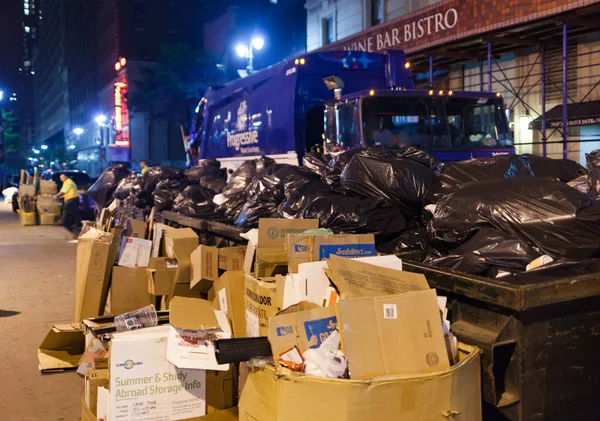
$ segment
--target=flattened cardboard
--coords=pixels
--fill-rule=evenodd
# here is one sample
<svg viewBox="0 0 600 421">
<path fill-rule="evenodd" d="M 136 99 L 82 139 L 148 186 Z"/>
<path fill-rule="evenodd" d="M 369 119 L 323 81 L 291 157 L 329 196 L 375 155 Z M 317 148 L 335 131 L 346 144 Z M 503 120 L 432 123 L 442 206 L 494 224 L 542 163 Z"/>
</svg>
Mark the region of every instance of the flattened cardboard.
<svg viewBox="0 0 600 421">
<path fill-rule="evenodd" d="M 105 310 L 106 306 L 110 285 L 112 278 L 112 269 L 116 262 L 123 232 L 123 227 L 116 227 L 111 229 L 112 239 L 109 248 L 102 292 L 100 303 L 100 308 Z"/>
<path fill-rule="evenodd" d="M 276 286 L 274 282 L 269 282 L 258 280 L 250 275 L 245 274 L 245 305 L 246 309 L 245 313 L 246 337 L 250 337 L 267 336 L 268 319 L 276 314 L 278 310 L 276 303 Z"/>
<path fill-rule="evenodd" d="M 86 232 L 79 236 L 77 246 L 76 289 L 76 307 L 75 322 L 80 322 L 84 319 L 94 317 L 103 314 L 106 297 L 105 293 L 108 289 L 108 285 L 110 278 L 106 276 L 106 272 L 112 267 L 112 262 L 109 262 L 111 254 L 111 244 L 113 240 L 113 234 L 91 228 Z"/>
<path fill-rule="evenodd" d="M 215 296 L 215 301 L 218 305 L 217 309 L 223 311 L 226 315 L 232 327 L 234 337 L 239 338 L 245 337 L 246 333 L 245 316 L 245 276 L 243 272 L 239 271 L 227 271 L 215 282 L 214 286 Z"/>
<path fill-rule="evenodd" d="M 428 375 L 410 376 L 395 376 L 364 381 L 330 379 L 279 373 L 272 367 L 253 370 L 249 375 L 240 399 L 239 410 L 244 420 L 295 421 L 345 421 L 390 420 L 449 421 L 453 419 L 463 421 L 482 421 L 480 351 L 462 344 L 461 361 L 452 368 Z"/>
<path fill-rule="evenodd" d="M 57 193 L 57 185 L 54 181 L 50 180 L 40 180 L 39 183 L 39 195 L 53 195 Z"/>
<path fill-rule="evenodd" d="M 141 238 L 127 237 L 123 237 L 122 239 L 119 258 L 118 265 L 131 268 L 148 267 L 150 256 L 151 254 L 152 242 Z"/>
<path fill-rule="evenodd" d="M 20 184 L 18 188 L 19 192 L 19 196 L 28 196 L 32 197 L 36 196 L 36 186 L 33 184 Z"/>
<path fill-rule="evenodd" d="M 131 268 L 116 266 L 113 269 L 112 280 L 110 290 L 110 301 L 109 312 L 114 315 L 118 315 L 141 308 L 154 303 L 154 297 L 148 293 L 148 282 L 146 268 Z"/>
<path fill-rule="evenodd" d="M 340 292 L 341 299 L 366 296 L 377 296 L 391 294 L 400 294 L 405 292 L 429 289 L 429 286 L 424 275 L 410 272 L 400 271 L 370 264 L 354 259 L 350 259 L 332 255 L 329 260 L 328 264 L 333 278 L 332 280 Z"/>
<path fill-rule="evenodd" d="M 71 324 L 53 326 L 38 348 L 38 354 L 39 368 L 42 373 L 49 373 L 53 372 L 77 369 L 81 358 L 85 350 L 85 337 L 82 331 L 78 327 Z"/>
<path fill-rule="evenodd" d="M 239 246 L 237 247 L 229 247 L 219 248 L 219 263 L 218 265 L 219 269 L 227 271 L 243 271 L 243 267 L 246 250 L 247 246 Z"/>
<path fill-rule="evenodd" d="M 286 237 L 286 249 L 288 260 L 288 269 L 290 273 L 297 273 L 299 264 L 304 263 L 321 261 L 327 259 L 332 255 L 336 255 L 351 258 L 370 256 L 376 256 L 375 242 L 373 234 L 349 234 L 327 235 L 289 234 Z"/>
<path fill-rule="evenodd" d="M 310 348 L 318 348 L 321 344 L 333 331 L 337 330 L 337 318 L 335 308 L 331 307 L 324 308 L 307 309 L 303 311 L 294 312 L 290 312 L 269 318 L 268 337 L 274 357 L 281 353 L 295 346 L 303 353 Z M 308 305 L 299 307 L 300 309 L 308 307 L 315 304 L 307 302 L 301 302 Z"/>
<path fill-rule="evenodd" d="M 218 248 L 204 245 L 199 245 L 191 254 L 191 278 L 190 283 L 192 288 L 197 287 L 200 291 L 207 292 L 212 286 L 213 282 L 217 280 L 219 276 L 218 259 Z"/>
<path fill-rule="evenodd" d="M 273 219 L 261 218 L 259 221 L 259 230 L 258 247 L 284 250 L 285 246 L 285 239 L 287 234 L 295 234 L 303 232 L 307 230 L 318 229 L 318 220 L 314 219 Z"/>
<path fill-rule="evenodd" d="M 369 379 L 380 376 L 393 375 L 427 374 L 449 368 L 449 362 L 445 344 L 440 311 L 435 290 L 429 289 L 401 294 L 376 297 L 353 298 L 340 301 L 339 306 L 341 333 L 351 379 Z"/>
<path fill-rule="evenodd" d="M 169 295 L 172 291 L 176 273 L 177 266 L 177 262 L 176 260 L 163 257 L 157 257 L 159 258 L 152 257 L 149 262 L 149 266 L 146 270 L 148 278 L 148 291 L 151 295 L 158 296 Z"/>
<path fill-rule="evenodd" d="M 174 297 L 170 303 L 170 321 L 172 325 L 182 329 L 197 330 L 212 330 L 220 328 L 214 309 L 209 301 L 201 299 L 184 297 Z"/>
</svg>

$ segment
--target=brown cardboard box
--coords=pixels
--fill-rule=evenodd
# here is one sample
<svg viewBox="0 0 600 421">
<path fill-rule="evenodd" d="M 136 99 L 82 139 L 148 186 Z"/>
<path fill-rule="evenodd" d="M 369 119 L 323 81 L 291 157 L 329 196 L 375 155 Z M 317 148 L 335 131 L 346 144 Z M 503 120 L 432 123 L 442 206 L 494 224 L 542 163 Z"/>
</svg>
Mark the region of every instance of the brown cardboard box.
<svg viewBox="0 0 600 421">
<path fill-rule="evenodd" d="M 88 375 L 85 378 L 85 390 L 84 403 L 92 414 L 95 416 L 97 413 L 97 396 L 99 387 L 109 388 L 109 369 L 94 369 L 89 371 Z"/>
<path fill-rule="evenodd" d="M 23 212 L 19 209 L 19 219 L 22 226 L 34 226 L 37 224 L 36 217 L 36 213 L 34 212 Z"/>
<path fill-rule="evenodd" d="M 39 195 L 53 195 L 57 193 L 57 185 L 54 181 L 50 180 L 40 180 L 39 183 Z"/>
<path fill-rule="evenodd" d="M 42 225 L 57 225 L 59 221 L 60 217 L 60 214 L 46 213 L 40 213 L 39 216 L 39 224 Z"/>
<path fill-rule="evenodd" d="M 109 248 L 106 268 L 104 276 L 104 280 L 100 304 L 100 309 L 105 309 L 109 290 L 112 277 L 112 269 L 116 262 L 123 231 L 123 228 L 117 227 L 111 229 L 112 239 L 110 243 Z"/>
<path fill-rule="evenodd" d="M 245 313 L 246 337 L 250 337 L 267 336 L 268 319 L 277 314 L 278 310 L 276 303 L 276 287 L 275 282 L 270 282 L 263 280 L 258 280 L 250 275 L 245 274 L 245 288 L 246 292 L 245 297 Z"/>
<path fill-rule="evenodd" d="M 270 318 L 268 322 L 268 337 L 275 359 L 282 352 L 286 351 L 295 346 L 303 353 L 310 348 L 318 348 L 322 343 L 333 331 L 337 330 L 337 319 L 336 312 L 334 307 L 316 308 L 317 307 L 314 303 L 304 301 L 294 306 L 296 311 L 287 312 Z"/>
<path fill-rule="evenodd" d="M 111 266 L 113 262 L 109 262 L 111 253 L 111 244 L 113 240 L 113 234 L 94 229 L 90 229 L 79 237 L 77 247 L 76 292 L 76 307 L 75 322 L 80 322 L 85 318 L 95 317 L 102 314 L 104 309 L 102 305 L 103 301 L 103 292 L 108 289 L 106 284 L 110 278 L 106 279 L 107 266 Z"/>
<path fill-rule="evenodd" d="M 91 410 L 86 403 L 85 398 L 86 397 L 82 397 L 81 406 L 82 409 L 81 414 L 81 421 L 98 421 L 98 418 L 97 418 L 95 413 L 91 411 Z"/>
<path fill-rule="evenodd" d="M 182 329 L 197 330 L 211 330 L 220 328 L 215 312 L 210 302 L 206 300 L 196 298 L 180 297 L 174 297 L 170 303 L 170 324 Z"/>
<path fill-rule="evenodd" d="M 379 296 L 389 294 L 399 294 L 404 292 L 428 289 L 430 288 L 424 275 L 415 273 L 391 269 L 366 263 L 356 260 L 332 255 L 328 262 L 329 267 L 331 270 L 332 280 L 340 292 L 341 299 L 356 297 L 371 296 Z"/>
<path fill-rule="evenodd" d="M 246 253 L 246 246 L 239 246 L 237 247 L 229 247 L 219 248 L 219 269 L 227 271 L 243 271 L 244 258 Z"/>
<path fill-rule="evenodd" d="M 197 287 L 200 291 L 207 292 L 212 286 L 213 282 L 217 280 L 219 276 L 218 261 L 218 248 L 204 245 L 199 245 L 191 254 L 191 278 L 190 283 L 192 288 Z"/>
<path fill-rule="evenodd" d="M 216 298 L 217 308 L 225 313 L 232 327 L 234 337 L 240 338 L 245 337 L 246 333 L 245 320 L 245 274 L 240 271 L 227 271 L 215 282 L 214 289 Z"/>
<path fill-rule="evenodd" d="M 254 369 L 248 377 L 240 401 L 239 410 L 246 420 L 295 421 L 354 421 L 377 420 L 401 420 L 440 421 L 453 419 L 463 421 L 482 421 L 480 370 L 480 351 L 476 348 L 461 344 L 461 361 L 451 368 L 427 375 L 409 376 L 393 376 L 366 381 L 331 379 L 291 374 L 282 369 L 277 375 L 275 368 Z"/>
<path fill-rule="evenodd" d="M 146 270 L 148 278 L 148 291 L 151 295 L 158 296 L 168 295 L 172 292 L 177 268 L 177 260 L 163 257 L 157 258 L 150 258 L 149 266 Z"/>
<path fill-rule="evenodd" d="M 224 410 L 220 410 L 201 417 L 188 419 L 181 421 L 239 421 L 238 412 L 238 406 L 230 408 Z"/>
<path fill-rule="evenodd" d="M 36 195 L 36 186 L 33 184 L 20 184 L 18 188 L 19 192 L 19 196 L 26 196 L 35 197 Z"/>
<path fill-rule="evenodd" d="M 209 414 L 235 406 L 237 403 L 236 384 L 233 367 L 226 371 L 221 371 L 207 370 L 206 375 L 206 390 L 207 414 Z"/>
<path fill-rule="evenodd" d="M 178 229 L 167 226 L 163 226 L 164 249 L 167 257 L 177 259 L 178 265 L 176 273 L 174 286 L 179 283 L 190 284 L 191 280 L 191 254 L 198 246 L 199 239 L 195 232 L 189 228 L 184 228 Z"/>
<path fill-rule="evenodd" d="M 109 312 L 114 315 L 119 315 L 154 303 L 154 297 L 148 293 L 148 280 L 146 268 L 131 268 L 116 266 L 113 269 L 112 280 L 110 290 L 110 305 Z"/>
<path fill-rule="evenodd" d="M 327 235 L 288 234 L 286 237 L 286 249 L 288 260 L 288 269 L 290 273 L 298 273 L 298 264 L 310 262 L 319 261 L 329 258 L 332 254 L 351 258 L 373 256 L 377 255 L 373 234 L 351 234 Z"/>
<path fill-rule="evenodd" d="M 255 254 L 256 258 L 254 266 L 254 273 L 255 277 L 259 278 L 271 277 L 279 274 L 284 275 L 288 273 L 287 260 L 287 254 L 282 249 L 273 249 L 257 248 Z"/>
<path fill-rule="evenodd" d="M 341 332 L 343 339 L 344 351 L 348 359 L 348 366 L 351 379 L 369 379 L 380 376 L 395 375 L 426 374 L 450 368 L 444 336 L 440 311 L 435 290 L 429 289 L 396 295 L 356 298 L 341 300 L 339 306 Z"/>
<path fill-rule="evenodd" d="M 173 288 L 171 292 L 168 296 L 163 296 L 160 306 L 161 310 L 168 310 L 170 301 L 174 297 L 202 298 L 203 298 L 203 294 L 198 291 L 190 289 L 190 283 L 174 283 Z"/>
<path fill-rule="evenodd" d="M 126 224 L 126 228 L 124 233 L 126 237 L 129 237 L 145 239 L 147 230 L 147 223 L 143 221 L 134 219 L 129 217 Z"/>
<path fill-rule="evenodd" d="M 244 262 L 244 271 L 247 273 L 253 273 L 253 263 L 255 260 L 255 254 L 258 248 L 263 249 L 265 253 L 276 252 L 285 253 L 285 234 L 300 233 L 306 230 L 318 228 L 318 220 L 308 219 L 266 219 L 264 218 L 259 220 L 259 227 L 257 231 L 252 230 L 247 233 L 250 237 L 246 251 Z M 256 261 L 261 260 L 256 255 Z M 287 254 L 283 261 L 287 261 Z"/>
<path fill-rule="evenodd" d="M 39 368 L 42 373 L 46 373 L 77 369 L 81 358 L 85 350 L 85 337 L 81 329 L 75 324 L 54 325 L 38 348 L 38 354 Z"/>
<path fill-rule="evenodd" d="M 61 214 L 61 202 L 56 200 L 50 195 L 38 195 L 36 199 L 36 206 L 38 214 Z"/>
</svg>

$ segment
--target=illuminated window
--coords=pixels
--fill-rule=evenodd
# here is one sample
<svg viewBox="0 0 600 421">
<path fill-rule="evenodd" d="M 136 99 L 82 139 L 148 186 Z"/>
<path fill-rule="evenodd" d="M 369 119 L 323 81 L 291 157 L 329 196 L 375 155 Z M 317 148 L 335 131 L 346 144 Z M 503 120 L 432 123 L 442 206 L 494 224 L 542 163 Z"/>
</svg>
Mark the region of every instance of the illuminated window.
<svg viewBox="0 0 600 421">
<path fill-rule="evenodd" d="M 25 15 L 29 15 L 29 9 L 25 9 L 24 12 Z"/>
<path fill-rule="evenodd" d="M 323 45 L 326 45 L 334 42 L 335 40 L 334 29 L 334 23 L 333 18 L 334 17 L 330 16 L 326 18 L 325 17 L 322 21 L 323 35 Z"/>
<path fill-rule="evenodd" d="M 32 29 L 28 26 L 25 26 L 24 29 L 26 33 L 30 33 L 30 29 Z"/>
<path fill-rule="evenodd" d="M 383 1 L 381 0 L 371 0 L 371 26 L 380 25 L 383 21 Z"/>
</svg>

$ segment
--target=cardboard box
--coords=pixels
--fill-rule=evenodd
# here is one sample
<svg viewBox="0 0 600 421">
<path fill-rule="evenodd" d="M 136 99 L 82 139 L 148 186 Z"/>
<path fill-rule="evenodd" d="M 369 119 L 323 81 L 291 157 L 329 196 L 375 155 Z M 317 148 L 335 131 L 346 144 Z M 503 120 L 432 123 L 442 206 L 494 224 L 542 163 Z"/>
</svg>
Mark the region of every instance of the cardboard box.
<svg viewBox="0 0 600 421">
<path fill-rule="evenodd" d="M 200 299 L 181 297 L 174 297 L 170 304 L 170 316 L 171 326 L 169 334 L 167 353 L 167 360 L 179 368 L 200 369 L 226 371 L 230 369 L 229 364 L 217 364 L 214 345 L 214 339 L 231 339 L 231 329 L 224 313 L 212 308 L 212 304 L 208 301 Z"/>
<path fill-rule="evenodd" d="M 95 413 L 91 411 L 91 410 L 87 404 L 86 405 L 85 397 L 82 397 L 81 408 L 82 408 L 81 415 L 81 421 L 98 421 L 98 419 Z"/>
<path fill-rule="evenodd" d="M 178 229 L 167 226 L 163 226 L 163 233 L 164 249 L 167 257 L 176 259 L 178 263 L 177 271 L 175 276 L 174 289 L 176 288 L 176 284 L 190 284 L 191 280 L 191 253 L 198 247 L 199 239 L 195 232 L 189 228 Z M 173 292 L 171 295 L 175 295 Z"/>
<path fill-rule="evenodd" d="M 19 196 L 26 196 L 35 197 L 36 195 L 36 186 L 33 184 L 20 184 L 18 188 L 19 192 Z"/>
<path fill-rule="evenodd" d="M 42 373 L 47 373 L 77 369 L 81 358 L 85 350 L 85 337 L 79 326 L 72 324 L 54 325 L 38 348 L 38 354 L 39 368 Z"/>
<path fill-rule="evenodd" d="M 197 287 L 200 291 L 207 292 L 212 286 L 213 282 L 217 280 L 219 276 L 218 259 L 218 248 L 204 245 L 199 245 L 191 254 L 191 278 L 190 283 L 192 288 Z"/>
<path fill-rule="evenodd" d="M 296 306 L 298 311 L 290 312 L 286 314 L 281 314 L 270 318 L 268 324 L 268 337 L 272 350 L 275 359 L 280 353 L 286 351 L 295 346 L 303 353 L 310 348 L 318 348 L 322 343 L 333 331 L 337 330 L 337 319 L 336 312 L 334 307 L 317 308 L 310 309 L 317 305 L 307 302 L 302 302 Z"/>
<path fill-rule="evenodd" d="M 380 376 L 393 375 L 426 374 L 450 368 L 444 336 L 440 311 L 435 290 L 429 289 L 395 295 L 346 299 L 339 302 L 339 312 L 344 351 L 348 359 L 348 366 L 351 379 L 369 379 Z"/>
<path fill-rule="evenodd" d="M 172 292 L 177 268 L 177 260 L 163 257 L 156 258 L 152 257 L 149 262 L 149 266 L 146 270 L 148 278 L 148 291 L 151 295 L 158 296 L 168 295 Z"/>
<path fill-rule="evenodd" d="M 226 271 L 214 284 L 214 289 L 216 297 L 217 308 L 225 313 L 232 327 L 234 337 L 239 338 L 245 337 L 246 333 L 245 316 L 245 274 L 240 271 Z"/>
<path fill-rule="evenodd" d="M 278 310 L 276 303 L 276 286 L 274 282 L 270 282 L 259 280 L 247 274 L 245 276 L 245 309 L 246 337 L 250 337 L 267 336 L 268 319 L 277 314 Z"/>
<path fill-rule="evenodd" d="M 36 209 L 39 214 L 61 214 L 61 208 L 62 206 L 60 201 L 54 200 L 53 196 L 43 195 L 38 195 L 36 199 Z"/>
<path fill-rule="evenodd" d="M 259 220 L 259 228 L 250 231 L 244 235 L 248 240 L 248 244 L 244 261 L 244 271 L 247 273 L 253 273 L 253 264 L 257 248 L 268 249 L 285 253 L 285 237 L 287 234 L 300 233 L 310 229 L 318 229 L 318 220 L 306 219 L 267 219 L 263 218 Z M 285 259 L 287 262 L 287 255 Z"/>
<path fill-rule="evenodd" d="M 148 267 L 152 245 L 152 241 L 139 238 L 129 237 L 123 237 L 122 239 L 121 246 L 119 251 L 120 255 L 119 256 L 118 265 L 131 268 L 144 268 Z"/>
<path fill-rule="evenodd" d="M 141 308 L 154 303 L 154 297 L 148 293 L 148 280 L 146 268 L 132 268 L 116 266 L 113 269 L 110 291 L 110 305 L 109 312 L 114 315 L 118 315 Z"/>
<path fill-rule="evenodd" d="M 57 193 L 57 185 L 54 181 L 50 180 L 40 180 L 39 183 L 39 195 L 53 195 Z"/>
<path fill-rule="evenodd" d="M 163 299 L 161 301 L 161 310 L 169 310 L 169 303 L 173 297 L 178 297 L 199 298 L 203 298 L 203 294 L 198 291 L 190 289 L 190 283 L 174 283 L 173 288 L 171 292 L 168 296 L 163 296 Z"/>
<path fill-rule="evenodd" d="M 286 238 L 286 250 L 288 258 L 288 269 L 290 273 L 297 273 L 299 264 L 303 263 L 321 261 L 327 259 L 332 255 L 336 255 L 351 258 L 363 257 L 376 255 L 375 243 L 373 234 L 355 234 L 323 235 L 289 234 Z"/>
<path fill-rule="evenodd" d="M 113 239 L 113 235 L 96 229 L 91 229 L 79 236 L 77 247 L 76 292 L 76 308 L 75 321 L 80 322 L 85 318 L 90 318 L 103 314 L 106 294 L 105 293 L 108 289 L 108 285 L 110 278 L 105 276 L 112 264 L 109 260 L 111 255 L 111 244 Z"/>
<path fill-rule="evenodd" d="M 219 269 L 227 271 L 243 271 L 244 258 L 246 253 L 246 246 L 239 246 L 237 247 L 229 247 L 219 248 Z"/>
<path fill-rule="evenodd" d="M 57 225 L 60 219 L 60 214 L 44 213 L 40 213 L 39 216 L 39 224 L 42 225 Z"/>
<path fill-rule="evenodd" d="M 130 217 L 127 221 L 125 231 L 124 233 L 126 237 L 130 237 L 144 239 L 146 238 L 147 227 L 147 223 L 145 221 L 137 220 Z"/>
<path fill-rule="evenodd" d="M 19 219 L 22 226 L 35 226 L 37 223 L 36 217 L 36 213 L 34 212 L 23 212 L 19 209 Z"/>
<path fill-rule="evenodd" d="M 110 358 L 110 383 L 111 413 L 115 414 L 117 410 L 124 420 L 133 420 L 137 419 L 133 414 L 144 410 L 146 419 L 192 420 L 202 416 L 213 410 L 224 409 L 234 405 L 233 387 L 234 383 L 231 371 L 216 374 L 202 370 L 179 369 L 166 360 L 167 340 L 170 326 L 160 326 L 141 330 L 115 334 L 111 343 Z M 156 403 L 149 405 L 149 400 Z"/>
<path fill-rule="evenodd" d="M 85 378 L 85 391 L 83 403 L 94 417 L 96 416 L 97 412 L 98 388 L 100 387 L 109 388 L 109 369 L 94 369 L 96 370 L 91 370 Z"/>
<path fill-rule="evenodd" d="M 187 420 L 185 421 L 239 421 L 238 406 L 223 410 L 217 411 L 201 417 Z"/>
<path fill-rule="evenodd" d="M 279 249 L 257 248 L 255 253 L 254 272 L 254 276 L 258 278 L 272 277 L 278 275 L 286 275 L 288 272 L 287 254 L 283 250 Z"/>
<path fill-rule="evenodd" d="M 330 295 L 330 281 L 324 270 L 328 267 L 327 262 L 301 263 L 298 268 L 298 273 L 285 276 L 280 276 L 276 277 L 277 291 L 277 304 L 279 308 L 287 308 L 302 301 L 308 301 L 316 304 L 322 308 Z"/>
<path fill-rule="evenodd" d="M 480 369 L 480 353 L 477 348 L 461 345 L 461 361 L 451 368 L 427 375 L 411 376 L 394 376 L 364 381 L 331 379 L 291 374 L 269 367 L 253 370 L 248 376 L 240 402 L 239 409 L 245 420 L 296 421 L 359 421 L 372 420 L 441 421 L 445 420 L 482 421 Z"/>
<path fill-rule="evenodd" d="M 371 264 L 355 259 L 350 259 L 333 255 L 328 260 L 328 265 L 331 270 L 332 279 L 339 291 L 342 299 L 355 297 L 374 296 L 379 296 L 389 294 L 400 294 L 405 292 L 429 289 L 429 286 L 424 275 L 410 272 L 401 271 Z"/>
</svg>

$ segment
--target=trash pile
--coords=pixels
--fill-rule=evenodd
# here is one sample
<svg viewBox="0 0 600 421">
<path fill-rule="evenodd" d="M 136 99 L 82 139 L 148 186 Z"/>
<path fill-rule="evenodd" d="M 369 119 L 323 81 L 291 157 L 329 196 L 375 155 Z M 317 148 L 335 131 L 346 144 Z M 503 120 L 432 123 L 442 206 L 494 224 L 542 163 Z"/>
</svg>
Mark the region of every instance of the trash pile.
<svg viewBox="0 0 600 421">
<path fill-rule="evenodd" d="M 201 244 L 194 230 L 127 218 L 115 221 L 103 211 L 103 222 L 85 224 L 77 243 L 76 311 L 73 324 L 55 325 L 40 345 L 38 352 L 41 373 L 75 370 L 85 378 L 85 394 L 82 399 L 82 420 L 152 419 L 198 421 L 238 420 L 238 412 L 253 420 L 294 419 L 318 419 L 319 414 L 328 413 L 328 419 L 362 420 L 380 416 L 394 420 L 410 416 L 430 420 L 452 409 L 466 421 L 481 421 L 480 350 L 457 341 L 447 319 L 446 298 L 436 294 L 423 275 L 402 270 L 402 261 L 395 256 L 377 256 L 374 234 L 334 234 L 313 219 L 259 219 L 258 228 L 247 231 L 248 246 L 219 248 Z M 389 396 L 408 396 L 424 404 L 414 407 Z"/>
<path fill-rule="evenodd" d="M 49 225 L 56 225 L 59 221 L 62 207 L 61 202 L 55 200 L 53 196 L 57 193 L 57 184 L 53 181 L 40 179 L 40 175 L 37 168 L 32 176 L 26 174 L 25 170 L 21 170 L 20 175 L 20 180 L 16 197 L 13 189 L 12 194 L 10 198 L 17 201 L 18 206 L 13 205 L 13 209 L 18 209 L 19 219 L 22 226 Z M 8 200 L 7 194 L 11 194 L 8 190 L 13 188 L 4 190 L 5 200 Z"/>
</svg>

